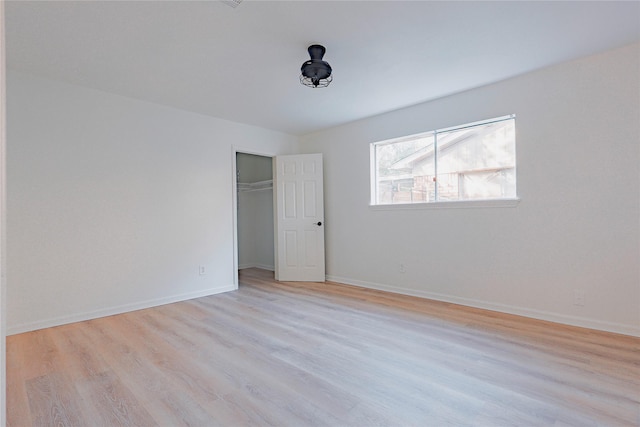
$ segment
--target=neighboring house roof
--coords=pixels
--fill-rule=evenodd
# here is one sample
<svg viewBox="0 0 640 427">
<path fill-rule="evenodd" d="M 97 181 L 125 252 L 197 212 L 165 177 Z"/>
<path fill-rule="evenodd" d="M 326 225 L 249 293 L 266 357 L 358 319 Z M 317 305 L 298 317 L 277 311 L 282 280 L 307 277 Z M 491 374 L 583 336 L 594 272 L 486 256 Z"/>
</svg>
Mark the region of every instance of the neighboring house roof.
<svg viewBox="0 0 640 427">
<path fill-rule="evenodd" d="M 445 131 L 438 134 L 437 141 L 438 149 L 442 154 L 455 146 L 461 143 L 473 140 L 480 140 L 485 136 L 493 132 L 506 125 L 506 122 L 502 121 L 483 126 L 476 126 L 449 132 Z M 397 169 L 413 168 L 420 164 L 433 158 L 434 152 L 434 144 L 432 143 L 395 162 L 388 169 Z M 429 137 L 427 134 L 425 138 Z"/>
</svg>

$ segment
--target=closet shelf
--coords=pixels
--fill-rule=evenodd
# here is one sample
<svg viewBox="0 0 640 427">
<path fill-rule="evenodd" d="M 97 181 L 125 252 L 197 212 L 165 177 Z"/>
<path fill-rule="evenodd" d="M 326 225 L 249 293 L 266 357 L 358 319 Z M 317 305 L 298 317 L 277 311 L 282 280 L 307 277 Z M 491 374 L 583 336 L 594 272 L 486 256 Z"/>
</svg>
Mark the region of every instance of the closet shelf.
<svg viewBox="0 0 640 427">
<path fill-rule="evenodd" d="M 273 189 L 273 180 L 267 180 L 265 181 L 261 181 L 250 183 L 243 183 L 237 182 L 237 188 L 238 192 L 256 191 L 269 190 Z"/>
</svg>

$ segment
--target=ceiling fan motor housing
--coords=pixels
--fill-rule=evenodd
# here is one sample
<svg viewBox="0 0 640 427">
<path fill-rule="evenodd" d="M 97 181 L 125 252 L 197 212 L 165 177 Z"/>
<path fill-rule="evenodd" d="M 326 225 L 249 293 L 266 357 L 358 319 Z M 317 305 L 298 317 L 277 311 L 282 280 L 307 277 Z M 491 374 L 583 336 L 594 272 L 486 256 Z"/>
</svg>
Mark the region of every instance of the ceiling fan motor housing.
<svg viewBox="0 0 640 427">
<path fill-rule="evenodd" d="M 311 59 L 304 62 L 301 67 L 301 81 L 305 86 L 320 87 L 326 87 L 331 81 L 331 77 L 332 69 L 328 62 L 322 60 L 326 50 L 324 46 L 315 44 L 308 47 L 308 51 Z"/>
</svg>

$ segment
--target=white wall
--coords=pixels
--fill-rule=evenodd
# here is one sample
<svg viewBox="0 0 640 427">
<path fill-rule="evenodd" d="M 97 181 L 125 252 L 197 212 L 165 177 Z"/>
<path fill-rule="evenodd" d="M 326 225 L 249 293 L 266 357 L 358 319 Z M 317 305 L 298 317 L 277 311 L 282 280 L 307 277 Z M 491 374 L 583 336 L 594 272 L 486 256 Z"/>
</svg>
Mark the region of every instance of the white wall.
<svg viewBox="0 0 640 427">
<path fill-rule="evenodd" d="M 295 147 L 295 137 L 276 132 L 186 112 L 158 105 L 10 71 L 8 78 L 8 166 L 8 261 L 7 315 L 9 334 L 233 289 L 233 198 L 232 145 L 278 153 L 290 153 Z M 198 265 L 206 266 L 206 275 L 198 275 Z"/>
<path fill-rule="evenodd" d="M 270 180 L 273 180 L 272 165 L 272 157 L 255 155 L 241 152 L 237 154 L 237 162 L 238 182 L 245 183 L 252 183 Z"/>
<path fill-rule="evenodd" d="M 263 190 L 238 192 L 238 254 L 239 269 L 255 267 L 274 271 L 274 227 L 273 204 L 273 189 L 263 189 Z"/>
<path fill-rule="evenodd" d="M 594 328 L 640 335 L 640 121 L 640 45 L 634 45 L 546 69 L 495 84 L 303 137 L 301 151 L 324 153 L 327 274 L 330 280 L 390 290 Z M 519 206 L 508 208 L 438 209 L 421 210 L 373 210 L 369 205 L 369 146 L 370 142 L 511 114 L 517 114 L 517 166 Z M 573 305 L 575 289 L 585 291 L 585 306 Z M 406 265 L 406 273 L 399 273 L 399 263 Z"/>
<path fill-rule="evenodd" d="M 233 245 L 232 146 L 269 153 L 317 152 L 324 153 L 327 268 L 329 279 L 467 304 L 607 330 L 640 335 L 640 86 L 639 45 L 635 45 L 546 69 L 500 83 L 303 137 L 299 148 L 291 136 L 14 72 L 8 75 L 8 205 L 7 314 L 9 333 L 13 333 L 221 291 L 233 288 Z M 521 202 L 516 208 L 454 209 L 383 211 L 369 209 L 369 142 L 503 115 L 517 113 L 518 185 Z M 575 289 L 585 290 L 585 307 L 572 305 Z M 198 276 L 198 265 L 206 266 L 207 275 Z M 406 264 L 406 273 L 398 272 L 398 263 Z"/>
<path fill-rule="evenodd" d="M 4 7 L 4 1 L 0 1 L 0 6 L 0 426 L 6 426 L 6 197 L 5 161 L 6 147 L 6 73 Z"/>
</svg>

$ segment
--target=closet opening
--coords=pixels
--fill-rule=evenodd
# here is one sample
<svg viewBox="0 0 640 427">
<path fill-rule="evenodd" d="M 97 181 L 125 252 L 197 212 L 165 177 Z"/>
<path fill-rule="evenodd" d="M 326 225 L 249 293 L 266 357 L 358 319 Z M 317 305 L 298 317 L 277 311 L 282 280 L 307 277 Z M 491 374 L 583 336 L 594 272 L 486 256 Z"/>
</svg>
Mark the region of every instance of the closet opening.
<svg viewBox="0 0 640 427">
<path fill-rule="evenodd" d="M 273 278 L 275 267 L 274 242 L 273 175 L 272 157 L 242 152 L 235 152 L 236 192 L 236 230 L 237 268 L 239 276 L 264 277 Z"/>
</svg>

